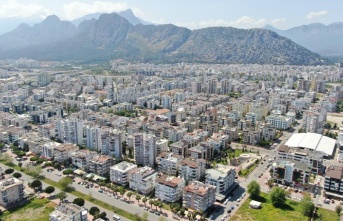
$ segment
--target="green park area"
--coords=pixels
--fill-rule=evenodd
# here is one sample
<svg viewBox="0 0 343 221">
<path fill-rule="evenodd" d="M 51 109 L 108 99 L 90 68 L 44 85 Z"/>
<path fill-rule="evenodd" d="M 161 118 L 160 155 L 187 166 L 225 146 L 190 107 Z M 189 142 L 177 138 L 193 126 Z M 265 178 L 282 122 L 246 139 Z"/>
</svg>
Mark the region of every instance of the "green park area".
<svg viewBox="0 0 343 221">
<path fill-rule="evenodd" d="M 259 209 L 253 209 L 249 207 L 251 199 L 247 199 L 240 208 L 230 220 L 235 221 L 244 221 L 248 220 L 261 221 L 306 221 L 311 219 L 303 215 L 300 203 L 290 200 L 286 199 L 286 204 L 280 208 L 272 206 L 272 202 L 269 194 L 261 193 L 259 198 L 259 202 L 261 202 L 262 207 Z M 338 216 L 335 211 L 330 211 L 325 209 L 319 208 L 317 212 L 317 216 L 315 220 L 326 221 L 335 221 L 339 220 Z"/>
</svg>

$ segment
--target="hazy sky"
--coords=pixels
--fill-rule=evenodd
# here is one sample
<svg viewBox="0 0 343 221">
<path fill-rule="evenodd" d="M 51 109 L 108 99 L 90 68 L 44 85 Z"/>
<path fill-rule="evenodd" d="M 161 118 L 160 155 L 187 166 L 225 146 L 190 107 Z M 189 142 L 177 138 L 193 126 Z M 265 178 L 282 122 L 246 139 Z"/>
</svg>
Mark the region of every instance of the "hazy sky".
<svg viewBox="0 0 343 221">
<path fill-rule="evenodd" d="M 94 1 L 92 0 L 82 0 L 78 1 L 68 0 L 0 0 L 0 17 L 21 17 L 36 16 L 45 17 L 50 14 L 57 14 L 61 19 L 68 20 L 77 18 L 87 14 L 98 12 L 106 12 L 121 11 L 129 8 L 133 10 L 136 15 L 144 20 L 156 23 L 171 23 L 193 29 L 211 26 L 231 26 L 241 28 L 261 27 L 267 24 L 271 24 L 276 27 L 283 29 L 306 24 L 318 22 L 328 24 L 339 21 L 343 23 L 343 0 L 125 0 L 121 1 L 105 0 Z"/>
</svg>

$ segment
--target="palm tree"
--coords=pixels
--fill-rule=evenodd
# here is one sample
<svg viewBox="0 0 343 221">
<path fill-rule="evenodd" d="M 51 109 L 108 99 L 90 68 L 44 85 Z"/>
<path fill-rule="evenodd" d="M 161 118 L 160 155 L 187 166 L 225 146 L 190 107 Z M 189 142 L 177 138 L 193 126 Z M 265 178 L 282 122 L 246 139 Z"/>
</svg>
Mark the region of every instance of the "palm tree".
<svg viewBox="0 0 343 221">
<path fill-rule="evenodd" d="M 142 200 L 142 202 L 143 202 L 145 207 L 146 207 L 146 203 L 148 200 L 145 196 Z"/>
<path fill-rule="evenodd" d="M 154 205 L 154 200 L 150 199 L 152 200 L 149 200 L 150 207 L 152 208 L 152 205 Z"/>
<path fill-rule="evenodd" d="M 158 207 L 160 208 L 160 212 L 162 212 L 163 204 L 164 203 L 160 201 L 156 201 L 158 202 Z"/>
<path fill-rule="evenodd" d="M 142 197 L 138 194 L 137 193 L 135 197 L 139 205 L 139 202 L 141 198 Z"/>
<path fill-rule="evenodd" d="M 126 194 L 129 199 L 129 203 L 130 201 L 130 199 L 133 194 L 132 192 L 129 192 Z"/>
<path fill-rule="evenodd" d="M 159 202 L 157 199 L 156 202 L 155 200 L 153 205 L 157 208 L 156 209 L 157 212 L 157 209 Z"/>
</svg>

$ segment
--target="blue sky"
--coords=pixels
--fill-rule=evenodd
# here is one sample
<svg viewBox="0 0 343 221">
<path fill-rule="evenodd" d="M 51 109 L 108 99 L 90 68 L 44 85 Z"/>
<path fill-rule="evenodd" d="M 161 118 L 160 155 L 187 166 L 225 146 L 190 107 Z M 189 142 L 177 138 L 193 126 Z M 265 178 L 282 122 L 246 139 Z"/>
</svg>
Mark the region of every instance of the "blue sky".
<svg viewBox="0 0 343 221">
<path fill-rule="evenodd" d="M 55 14 L 65 20 L 69 20 L 77 18 L 87 14 L 98 12 L 106 12 L 121 11 L 129 8 L 133 10 L 137 16 L 145 20 L 157 23 L 171 23 L 193 29 L 214 26 L 231 26 L 241 28 L 246 28 L 261 27 L 267 24 L 271 24 L 278 28 L 284 29 L 305 24 L 320 22 L 321 23 L 328 24 L 339 21 L 343 23 L 343 0 L 210 0 L 126 0 L 121 1 L 105 0 L 81 0 L 77 1 L 71 0 L 0 0 L 0 17 L 45 17 L 50 14 Z"/>
</svg>

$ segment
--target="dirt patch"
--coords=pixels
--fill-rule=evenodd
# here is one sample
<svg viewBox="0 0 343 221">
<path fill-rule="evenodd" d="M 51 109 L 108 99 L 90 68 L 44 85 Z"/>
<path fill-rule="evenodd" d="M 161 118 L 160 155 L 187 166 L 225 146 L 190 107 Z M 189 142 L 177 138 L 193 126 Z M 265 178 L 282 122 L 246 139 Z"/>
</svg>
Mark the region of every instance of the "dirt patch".
<svg viewBox="0 0 343 221">
<path fill-rule="evenodd" d="M 49 202 L 45 205 L 45 207 L 49 207 L 54 208 L 58 205 L 57 204 L 51 201 Z"/>
<path fill-rule="evenodd" d="M 337 126 L 338 128 L 341 124 L 343 120 L 343 113 L 342 115 L 340 114 L 334 114 L 330 115 L 327 115 L 327 120 L 328 122 L 332 122 L 336 124 L 337 124 Z M 332 126 L 334 126 L 333 124 Z"/>
</svg>

